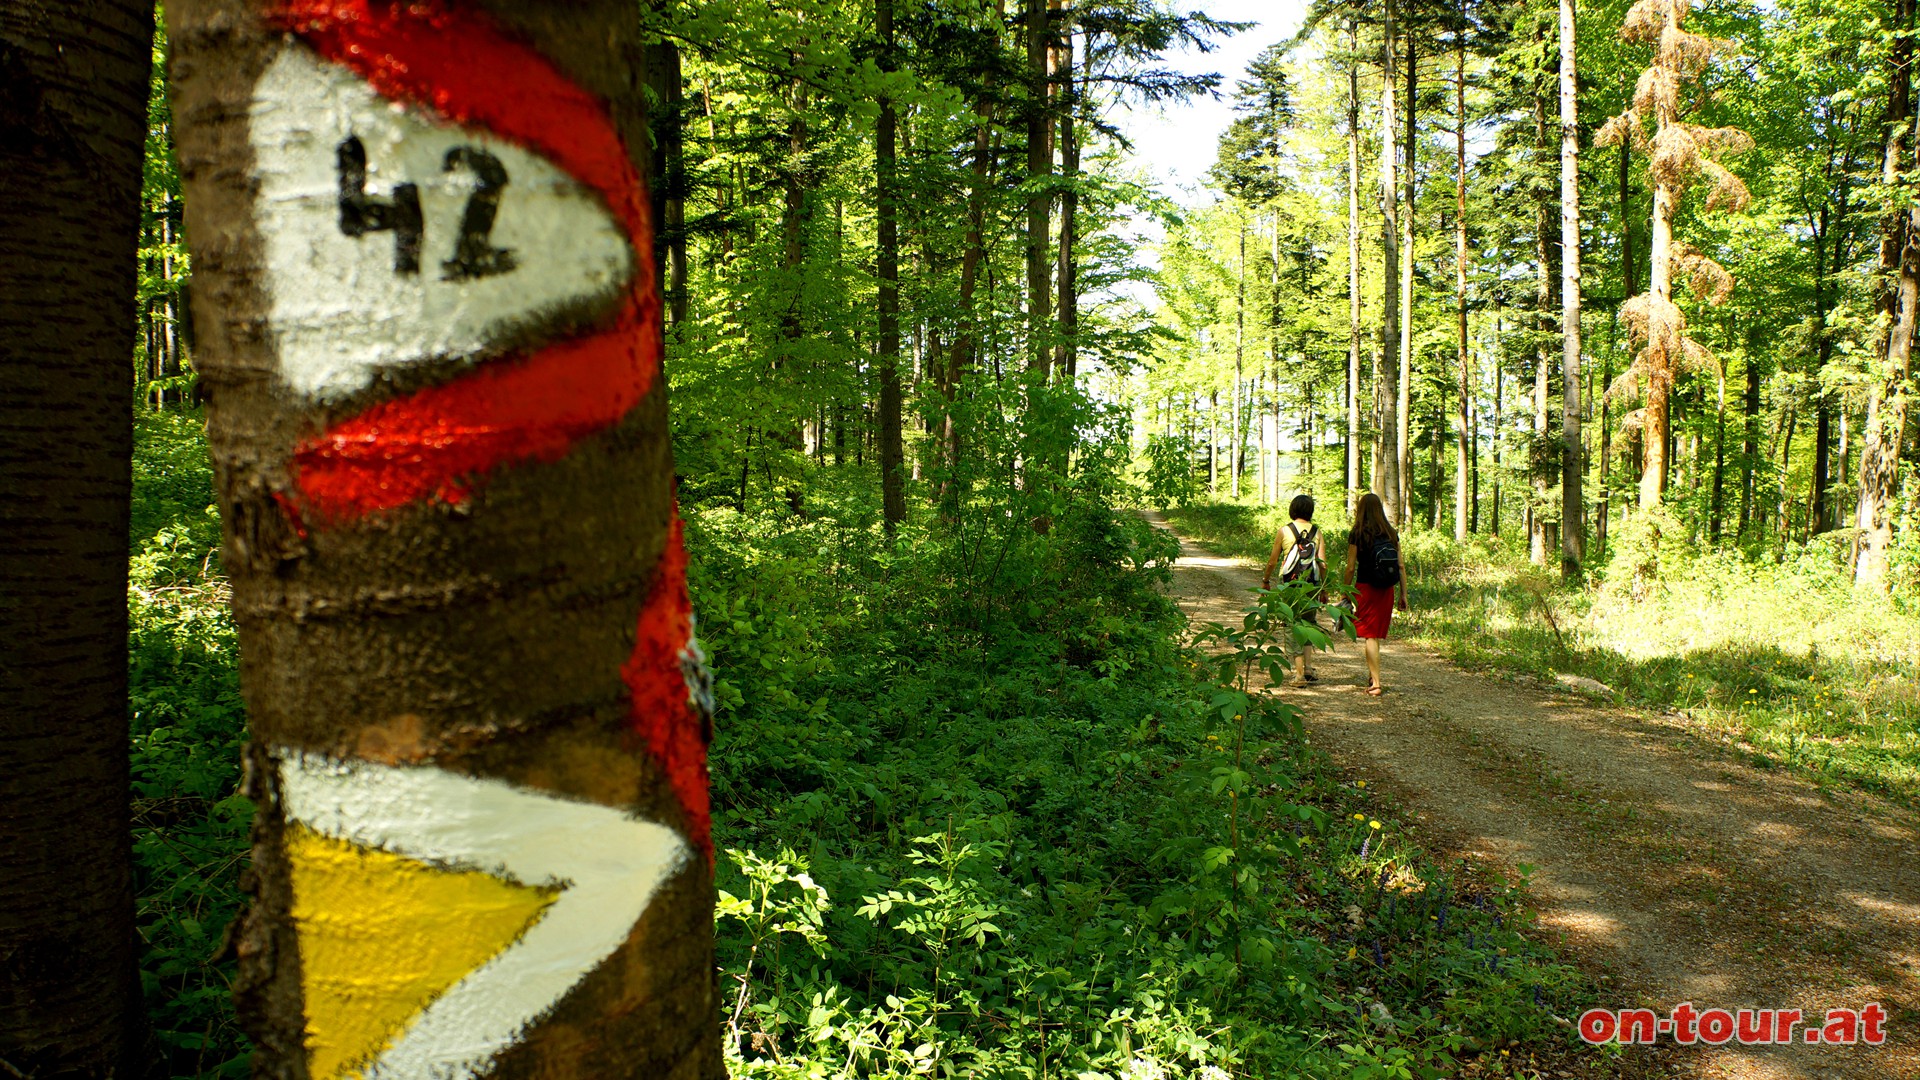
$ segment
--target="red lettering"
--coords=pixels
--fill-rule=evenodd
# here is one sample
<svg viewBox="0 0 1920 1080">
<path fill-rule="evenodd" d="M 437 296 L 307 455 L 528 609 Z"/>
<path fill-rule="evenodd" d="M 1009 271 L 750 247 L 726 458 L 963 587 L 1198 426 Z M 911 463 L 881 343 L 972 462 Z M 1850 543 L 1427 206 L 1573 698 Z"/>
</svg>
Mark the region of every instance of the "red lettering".
<svg viewBox="0 0 1920 1080">
<path fill-rule="evenodd" d="M 1879 1003 L 1869 1003 L 1859 1012 L 1863 1027 L 1862 1040 L 1871 1045 L 1879 1045 L 1885 1040 L 1885 1034 L 1882 1025 L 1888 1015 Z"/>
<path fill-rule="evenodd" d="M 1741 1009 L 1738 1014 L 1738 1041 L 1743 1044 L 1765 1043 L 1774 1029 L 1774 1013 L 1770 1010 Z"/>
<path fill-rule="evenodd" d="M 1581 1015 L 1578 1022 L 1578 1030 L 1582 1039 L 1591 1044 L 1601 1044 L 1611 1041 L 1615 1035 L 1617 1024 L 1614 1014 L 1608 1010 L 1597 1008 L 1588 1010 Z"/>
<path fill-rule="evenodd" d="M 1656 1043 L 1658 1027 L 1656 1014 L 1650 1009 L 1622 1010 L 1619 1015 L 1619 1040 L 1623 1045 L 1638 1044 L 1651 1045 Z"/>
<path fill-rule="evenodd" d="M 1721 1045 L 1733 1038 L 1735 1031 L 1735 1018 L 1728 1010 L 1715 1008 L 1701 1013 L 1699 1019 L 1699 1038 L 1710 1045 Z"/>
<path fill-rule="evenodd" d="M 1826 1022 L 1822 1031 L 1822 1043 L 1830 1043 L 1851 1044 L 1857 1041 L 1859 1017 L 1852 1009 L 1828 1009 L 1826 1016 Z"/>
<path fill-rule="evenodd" d="M 1683 1045 L 1692 1045 L 1697 1039 L 1695 1027 L 1698 1016 L 1690 1001 L 1677 1005 L 1672 1012 L 1675 1041 Z"/>
<path fill-rule="evenodd" d="M 1774 1013 L 1774 1043 L 1787 1044 L 1792 1042 L 1794 1028 L 1804 1019 L 1801 1010 L 1779 1010 Z"/>
</svg>

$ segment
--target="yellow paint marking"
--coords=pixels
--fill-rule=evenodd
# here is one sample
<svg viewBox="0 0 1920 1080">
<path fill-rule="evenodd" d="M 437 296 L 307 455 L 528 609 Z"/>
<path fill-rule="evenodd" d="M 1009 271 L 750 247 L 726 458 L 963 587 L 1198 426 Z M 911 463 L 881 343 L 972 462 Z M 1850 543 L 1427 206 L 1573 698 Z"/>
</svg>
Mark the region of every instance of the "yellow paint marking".
<svg viewBox="0 0 1920 1080">
<path fill-rule="evenodd" d="M 316 1080 L 357 1077 L 440 995 L 519 939 L 540 918 L 560 893 L 557 889 L 527 887 L 479 871 L 454 871 L 322 835 L 293 823 L 287 829 L 286 849 L 292 870 L 293 914 L 299 939 L 310 1075 Z"/>
</svg>

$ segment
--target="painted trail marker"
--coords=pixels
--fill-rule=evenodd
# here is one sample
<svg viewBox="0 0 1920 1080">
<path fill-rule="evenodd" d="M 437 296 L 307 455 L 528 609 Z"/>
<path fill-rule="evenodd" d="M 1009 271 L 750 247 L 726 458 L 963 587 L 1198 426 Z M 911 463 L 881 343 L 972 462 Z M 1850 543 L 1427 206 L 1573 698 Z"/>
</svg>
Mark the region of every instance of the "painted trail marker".
<svg viewBox="0 0 1920 1080">
<path fill-rule="evenodd" d="M 429 361 L 483 359 L 502 346 L 536 339 L 547 325 L 611 309 L 634 277 L 635 259 L 626 231 L 601 197 L 548 159 L 486 132 L 383 97 L 354 72 L 300 45 L 282 49 L 257 83 L 248 126 L 260 186 L 254 217 L 265 247 L 266 279 L 270 287 L 269 325 L 285 383 L 313 400 L 339 398 L 368 388 L 380 373 Z"/>
<path fill-rule="evenodd" d="M 316 1079 L 477 1078 L 488 1064 L 626 940 L 660 886 L 691 854 L 678 832 L 607 806 L 569 800 L 496 780 L 470 778 L 427 766 L 400 767 L 287 750 L 279 762 L 303 973 L 311 1072 Z"/>
</svg>

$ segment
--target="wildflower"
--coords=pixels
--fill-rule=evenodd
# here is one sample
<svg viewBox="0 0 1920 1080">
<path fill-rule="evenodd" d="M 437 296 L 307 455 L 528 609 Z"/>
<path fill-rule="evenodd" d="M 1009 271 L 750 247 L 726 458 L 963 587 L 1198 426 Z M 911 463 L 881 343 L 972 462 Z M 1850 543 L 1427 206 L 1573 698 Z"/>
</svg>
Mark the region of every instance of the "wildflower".
<svg viewBox="0 0 1920 1080">
<path fill-rule="evenodd" d="M 1357 782 L 1356 785 L 1359 788 L 1363 789 L 1367 786 L 1366 781 L 1362 780 Z"/>
<path fill-rule="evenodd" d="M 1354 820 L 1365 820 L 1365 815 L 1361 813 L 1356 813 L 1352 816 Z"/>
<path fill-rule="evenodd" d="M 1377 820 L 1371 820 L 1369 823 L 1370 829 L 1377 830 L 1381 828 L 1381 823 Z"/>
<path fill-rule="evenodd" d="M 1749 689 L 1749 695 L 1757 695 L 1757 689 Z"/>
</svg>

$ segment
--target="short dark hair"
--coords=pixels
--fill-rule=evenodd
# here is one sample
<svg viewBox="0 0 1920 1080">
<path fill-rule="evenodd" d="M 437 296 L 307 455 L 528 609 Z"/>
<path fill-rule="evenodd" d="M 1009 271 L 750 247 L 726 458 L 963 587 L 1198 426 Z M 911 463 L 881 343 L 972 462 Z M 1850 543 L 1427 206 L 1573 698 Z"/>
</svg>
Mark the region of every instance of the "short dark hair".
<svg viewBox="0 0 1920 1080">
<path fill-rule="evenodd" d="M 1294 519 L 1311 521 L 1315 508 L 1315 501 L 1310 495 L 1301 494 L 1294 497 L 1291 501 L 1288 513 Z"/>
</svg>

